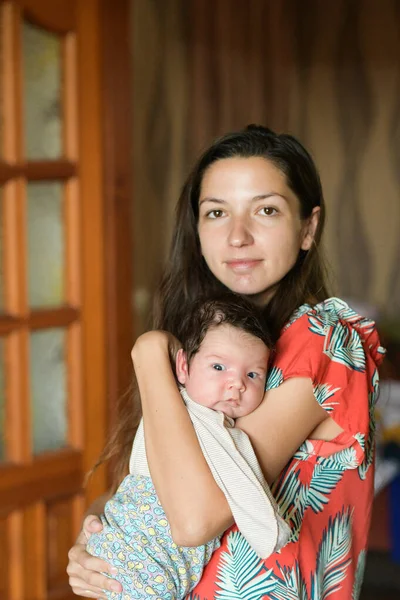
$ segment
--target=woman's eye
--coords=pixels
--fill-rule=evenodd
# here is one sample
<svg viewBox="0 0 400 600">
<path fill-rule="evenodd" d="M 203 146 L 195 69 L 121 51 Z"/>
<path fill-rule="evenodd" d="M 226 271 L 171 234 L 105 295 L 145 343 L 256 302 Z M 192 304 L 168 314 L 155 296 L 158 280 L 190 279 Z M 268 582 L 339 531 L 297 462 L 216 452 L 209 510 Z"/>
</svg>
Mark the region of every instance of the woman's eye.
<svg viewBox="0 0 400 600">
<path fill-rule="evenodd" d="M 216 371 L 221 371 L 225 370 L 225 369 L 224 365 L 216 363 L 218 364 L 212 364 L 213 369 L 218 370 Z"/>
<path fill-rule="evenodd" d="M 262 207 L 258 212 L 258 214 L 260 214 L 264 216 L 272 216 L 278 212 L 276 208 L 269 206 L 265 207 Z"/>
<path fill-rule="evenodd" d="M 223 211 L 220 209 L 214 209 L 210 211 L 205 215 L 209 218 L 214 219 L 216 219 L 221 217 L 224 215 L 224 211 Z"/>
<path fill-rule="evenodd" d="M 255 372 L 250 372 L 247 374 L 249 378 L 254 379 L 256 379 L 258 376 L 259 375 Z"/>
</svg>

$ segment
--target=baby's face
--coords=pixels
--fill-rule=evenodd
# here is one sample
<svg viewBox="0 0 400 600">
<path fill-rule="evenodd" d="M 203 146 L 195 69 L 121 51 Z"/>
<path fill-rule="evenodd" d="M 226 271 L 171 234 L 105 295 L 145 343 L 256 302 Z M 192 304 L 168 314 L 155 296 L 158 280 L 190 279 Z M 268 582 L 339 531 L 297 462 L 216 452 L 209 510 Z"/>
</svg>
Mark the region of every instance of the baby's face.
<svg viewBox="0 0 400 600">
<path fill-rule="evenodd" d="M 191 399 L 196 402 L 207 407 L 220 411 L 233 418 L 237 418 L 248 414 L 257 408 L 264 396 L 269 350 L 260 339 L 230 325 L 220 325 L 208 331 L 197 353 L 193 358 L 188 369 L 185 354 L 181 350 L 177 358 L 177 373 L 178 379 L 185 387 Z"/>
</svg>

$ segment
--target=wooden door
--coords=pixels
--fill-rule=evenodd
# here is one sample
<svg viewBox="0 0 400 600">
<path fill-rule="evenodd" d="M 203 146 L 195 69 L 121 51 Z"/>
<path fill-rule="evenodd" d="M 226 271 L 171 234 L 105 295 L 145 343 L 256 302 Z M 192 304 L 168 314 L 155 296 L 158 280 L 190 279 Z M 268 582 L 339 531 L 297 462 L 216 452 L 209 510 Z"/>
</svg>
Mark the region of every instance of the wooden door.
<svg viewBox="0 0 400 600">
<path fill-rule="evenodd" d="M 106 474 L 101 470 L 88 490 L 82 491 L 83 475 L 92 465 L 104 444 L 108 411 L 106 371 L 106 294 L 105 227 L 103 183 L 103 143 L 101 93 L 101 45 L 100 0 L 1 0 L 0 5 L 0 598 L 6 600 L 43 600 L 71 598 L 66 576 L 67 552 L 77 534 L 84 506 L 106 488 Z"/>
</svg>

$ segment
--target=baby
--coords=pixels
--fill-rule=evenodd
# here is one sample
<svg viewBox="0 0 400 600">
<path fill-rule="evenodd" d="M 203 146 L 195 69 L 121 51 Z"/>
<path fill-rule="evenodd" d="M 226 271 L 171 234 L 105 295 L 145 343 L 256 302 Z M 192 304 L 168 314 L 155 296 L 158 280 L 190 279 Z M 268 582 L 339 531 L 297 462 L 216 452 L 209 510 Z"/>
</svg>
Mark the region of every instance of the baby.
<svg viewBox="0 0 400 600">
<path fill-rule="evenodd" d="M 234 419 L 248 414 L 257 408 L 263 399 L 271 344 L 268 333 L 254 313 L 254 308 L 241 298 L 229 296 L 227 298 L 199 301 L 194 307 L 183 326 L 185 333 L 183 344 L 176 357 L 176 375 L 181 387 L 181 392 L 205 457 L 217 483 L 225 495 L 237 525 L 245 539 L 260 557 L 265 558 L 282 547 L 288 540 L 290 532 L 288 526 L 279 516 L 277 507 L 262 473 L 247 435 L 235 427 Z M 106 504 L 102 531 L 90 537 L 87 548 L 90 553 L 102 558 L 117 568 L 119 572 L 115 577 L 123 586 L 123 593 L 107 592 L 109 598 L 124 600 L 148 598 L 176 600 L 185 598 L 200 580 L 204 568 L 220 544 L 220 537 L 198 547 L 182 547 L 174 543 L 166 516 L 159 501 L 151 479 L 146 458 L 143 425 L 142 421 L 135 436 L 130 463 L 130 473 L 123 481 L 116 493 Z"/>
</svg>

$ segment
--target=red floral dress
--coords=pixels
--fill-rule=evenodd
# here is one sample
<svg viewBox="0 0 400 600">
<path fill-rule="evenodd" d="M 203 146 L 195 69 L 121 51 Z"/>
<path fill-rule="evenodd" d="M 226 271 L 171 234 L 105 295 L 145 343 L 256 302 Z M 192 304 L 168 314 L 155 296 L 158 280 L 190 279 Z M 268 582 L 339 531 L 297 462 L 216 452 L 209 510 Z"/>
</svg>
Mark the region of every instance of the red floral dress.
<svg viewBox="0 0 400 600">
<path fill-rule="evenodd" d="M 304 442 L 274 484 L 273 491 L 282 515 L 291 527 L 292 533 L 287 546 L 264 561 L 260 560 L 234 525 L 223 536 L 222 543 L 205 569 L 201 581 L 186 600 L 259 600 L 263 598 L 277 600 L 321 600 L 328 597 L 332 600 L 355 600 L 359 597 L 364 569 L 373 496 L 374 408 L 378 395 L 379 378 L 377 368 L 384 354 L 373 322 L 358 315 L 341 300 L 331 298 L 313 307 L 307 304 L 300 307 L 284 329 L 277 345 L 276 357 L 267 382 L 267 389 L 275 388 L 291 377 L 307 377 L 311 379 L 316 400 L 344 431 L 330 442 L 309 439 Z"/>
</svg>

